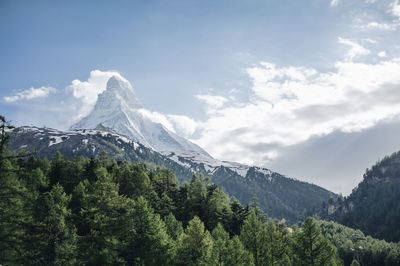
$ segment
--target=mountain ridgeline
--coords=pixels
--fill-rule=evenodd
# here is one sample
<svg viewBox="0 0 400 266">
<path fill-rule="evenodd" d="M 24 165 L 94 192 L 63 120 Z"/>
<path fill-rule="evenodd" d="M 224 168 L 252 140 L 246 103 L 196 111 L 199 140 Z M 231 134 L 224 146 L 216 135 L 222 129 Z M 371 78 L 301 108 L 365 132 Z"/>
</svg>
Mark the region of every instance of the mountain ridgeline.
<svg viewBox="0 0 400 266">
<path fill-rule="evenodd" d="M 97 158 L 104 153 L 116 161 L 124 161 L 147 164 L 151 167 L 159 166 L 170 169 L 175 173 L 180 182 L 189 182 L 195 173 L 211 177 L 211 181 L 218 186 L 230 196 L 235 196 L 242 204 L 246 205 L 250 203 L 254 197 L 258 198 L 260 206 L 267 214 L 274 218 L 286 220 L 290 224 L 296 223 L 305 218 L 304 214 L 312 209 L 314 205 L 319 204 L 331 197 L 332 193 L 318 186 L 286 177 L 264 168 L 246 166 L 241 164 L 219 161 L 198 155 L 194 158 L 184 154 L 178 155 L 174 153 L 166 154 L 159 153 L 142 144 L 115 133 L 110 132 L 104 127 L 99 127 L 95 130 L 87 130 L 61 131 L 47 128 L 25 127 L 19 127 L 10 131 L 11 139 L 9 147 L 13 152 L 26 151 L 36 151 L 38 157 L 52 159 L 58 151 L 69 159 L 81 156 L 88 158 Z"/>
<path fill-rule="evenodd" d="M 378 238 L 396 242 L 400 241 L 400 152 L 396 152 L 391 155 L 384 158 L 369 169 L 367 169 L 363 177 L 363 181 L 356 187 L 348 197 L 344 198 L 331 199 L 323 203 L 320 208 L 314 211 L 314 216 L 318 218 L 333 220 L 345 225 L 362 230 L 366 234 Z"/>
</svg>

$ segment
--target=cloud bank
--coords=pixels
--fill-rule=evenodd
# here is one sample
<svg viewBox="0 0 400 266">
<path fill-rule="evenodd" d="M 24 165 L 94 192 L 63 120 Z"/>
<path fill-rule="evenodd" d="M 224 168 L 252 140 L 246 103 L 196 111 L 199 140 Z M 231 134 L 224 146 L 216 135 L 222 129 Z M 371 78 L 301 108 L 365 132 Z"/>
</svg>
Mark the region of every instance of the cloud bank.
<svg viewBox="0 0 400 266">
<path fill-rule="evenodd" d="M 380 122 L 391 119 L 400 114 L 400 59 L 385 60 L 384 56 L 378 63 L 367 63 L 353 62 L 354 58 L 369 54 L 369 50 L 354 42 L 339 37 L 339 42 L 350 47 L 343 61 L 336 61 L 333 72 L 318 72 L 317 70 L 303 67 L 288 66 L 280 67 L 272 63 L 263 62 L 246 70 L 252 81 L 251 95 L 248 102 L 238 102 L 224 98 L 223 105 L 214 103 L 220 103 L 221 96 L 207 96 L 207 113 L 210 114 L 207 120 L 199 124 L 200 137 L 194 140 L 215 156 L 226 160 L 239 161 L 252 164 L 265 165 L 280 154 L 280 149 L 303 142 L 314 136 L 321 136 L 329 134 L 335 131 L 348 132 L 358 132 L 374 126 Z"/>
</svg>

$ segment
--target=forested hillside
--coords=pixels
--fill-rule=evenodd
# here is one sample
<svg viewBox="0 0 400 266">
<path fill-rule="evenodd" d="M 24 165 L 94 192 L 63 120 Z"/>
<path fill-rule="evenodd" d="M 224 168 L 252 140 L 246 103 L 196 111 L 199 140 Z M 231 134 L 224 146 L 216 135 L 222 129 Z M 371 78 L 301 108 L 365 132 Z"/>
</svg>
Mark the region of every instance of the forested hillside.
<svg viewBox="0 0 400 266">
<path fill-rule="evenodd" d="M 113 160 L 104 155 L 89 159 L 81 156 L 69 161 L 57 152 L 52 160 L 41 159 L 28 154 L 15 154 L 5 149 L 9 136 L 3 129 L 0 142 L 0 240 L 0 265 L 7 265 L 290 265 L 347 265 L 347 259 L 352 255 L 336 249 L 332 242 L 340 249 L 343 245 L 343 230 L 331 229 L 322 223 L 322 229 L 312 218 L 307 218 L 300 227 L 287 228 L 284 222 L 268 218 L 255 201 L 249 206 L 243 207 L 234 197 L 230 198 L 206 177 L 195 174 L 191 180 L 180 185 L 172 170 Z M 371 261 L 383 261 L 384 265 L 399 265 L 400 253 L 398 245 L 384 243 L 384 250 L 371 249 L 380 258 L 366 259 L 353 252 L 352 264 L 362 260 L 365 266 Z M 349 241 L 355 241 L 350 235 Z"/>
<path fill-rule="evenodd" d="M 242 207 L 235 198 L 230 199 L 219 189 L 202 176 L 193 176 L 191 182 L 179 185 L 177 179 L 171 170 L 147 168 L 143 165 L 111 160 L 104 156 L 94 159 L 76 158 L 72 161 L 66 160 L 58 152 L 51 161 L 21 154 L 17 155 L 5 150 L 9 137 L 5 130 L 7 126 L 2 116 L 2 123 L 0 145 L 0 238 L 0 265 L 7 265 L 275 265 L 334 265 L 337 258 L 335 249 L 330 242 L 323 237 L 317 224 L 310 218 L 305 221 L 301 230 L 291 231 L 283 224 L 267 221 L 256 204 L 252 210 Z"/>
<path fill-rule="evenodd" d="M 338 254 L 344 265 L 350 265 L 355 259 L 361 265 L 400 265 L 400 243 L 389 243 L 383 240 L 379 240 L 371 237 L 372 236 L 365 236 L 364 233 L 359 230 L 353 229 L 331 221 L 319 221 L 318 223 L 322 230 L 323 235 L 334 244 L 337 249 Z"/>
<path fill-rule="evenodd" d="M 124 136 L 112 132 L 104 131 L 109 129 L 102 127 L 95 130 L 60 131 L 55 129 L 31 127 L 20 127 L 10 131 L 11 137 L 9 149 L 15 152 L 26 151 L 35 151 L 38 157 L 52 159 L 57 151 L 71 161 L 74 157 L 81 156 L 89 158 L 99 156 L 104 153 L 117 161 L 124 161 L 154 165 L 171 169 L 175 174 L 180 182 L 189 181 L 194 173 L 209 176 L 214 184 L 230 196 L 234 196 L 243 204 L 249 204 L 254 197 L 258 197 L 260 207 L 272 217 L 286 220 L 289 225 L 301 222 L 305 217 L 305 213 L 331 196 L 336 196 L 327 190 L 316 185 L 289 178 L 264 168 L 246 166 L 246 170 L 242 173 L 235 168 L 235 163 L 224 162 L 225 166 L 216 160 L 211 159 L 212 168 L 207 161 L 194 161 L 187 157 L 176 155 L 170 157 L 154 151 L 147 147 Z"/>
<path fill-rule="evenodd" d="M 396 242 L 400 241 L 400 152 L 396 152 L 391 155 L 386 157 L 373 166 L 371 169 L 367 169 L 363 177 L 363 181 L 358 185 L 348 197 L 344 198 L 332 199 L 322 205 L 320 209 L 316 210 L 314 214 L 320 218 L 333 220 L 350 227 L 360 229 L 366 234 L 378 238 Z"/>
</svg>

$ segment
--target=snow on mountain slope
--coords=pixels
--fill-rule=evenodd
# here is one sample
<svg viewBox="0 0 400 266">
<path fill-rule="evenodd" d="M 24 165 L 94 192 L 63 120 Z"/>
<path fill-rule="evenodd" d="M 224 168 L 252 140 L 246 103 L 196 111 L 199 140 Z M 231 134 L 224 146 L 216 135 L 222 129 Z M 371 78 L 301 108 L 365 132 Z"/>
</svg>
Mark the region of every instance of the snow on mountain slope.
<svg viewBox="0 0 400 266">
<path fill-rule="evenodd" d="M 193 152 L 201 154 L 206 157 L 212 158 L 207 152 L 195 144 L 177 135 L 173 132 L 169 130 L 160 123 L 152 121 L 147 115 L 129 82 L 113 75 L 107 82 L 106 90 L 100 94 L 93 110 L 89 115 L 71 127 L 72 130 L 79 129 L 93 129 L 99 126 L 110 129 L 114 132 L 124 135 L 149 147 L 157 151 L 172 152 Z"/>
<path fill-rule="evenodd" d="M 206 156 L 196 152 L 162 152 L 163 155 L 172 160 L 185 167 L 190 168 L 194 170 L 200 171 L 200 165 L 205 168 L 203 170 L 207 175 L 212 176 L 216 171 L 222 167 L 228 168 L 243 178 L 247 177 L 247 174 L 250 168 L 253 168 L 255 172 L 263 175 L 267 180 L 271 181 L 274 173 L 270 170 L 265 168 L 247 165 L 239 163 L 219 160 Z"/>
</svg>

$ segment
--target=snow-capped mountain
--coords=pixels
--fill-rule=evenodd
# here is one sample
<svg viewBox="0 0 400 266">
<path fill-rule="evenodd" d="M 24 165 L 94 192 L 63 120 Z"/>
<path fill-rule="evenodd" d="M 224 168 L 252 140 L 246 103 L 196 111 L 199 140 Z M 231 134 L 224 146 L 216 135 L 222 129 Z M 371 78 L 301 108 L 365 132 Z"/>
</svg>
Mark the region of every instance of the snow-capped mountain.
<svg viewBox="0 0 400 266">
<path fill-rule="evenodd" d="M 244 204 L 248 204 L 254 196 L 259 198 L 261 207 L 271 216 L 277 218 L 284 218 L 293 223 L 315 204 L 329 198 L 330 192 L 317 186 L 289 178 L 265 168 L 218 160 L 211 157 L 208 153 L 198 146 L 172 132 L 159 123 L 153 121 L 148 117 L 129 82 L 117 76 L 112 76 L 107 83 L 106 90 L 100 94 L 92 112 L 72 127 L 70 132 L 48 132 L 49 136 L 43 140 L 42 146 L 34 148 L 37 150 L 44 150 L 42 156 L 48 156 L 56 150 L 65 149 L 62 153 L 71 156 L 81 155 L 90 156 L 96 156 L 100 150 L 105 150 L 115 158 L 125 158 L 130 161 L 137 162 L 149 162 L 172 169 L 181 181 L 189 181 L 193 173 L 202 174 L 211 177 L 212 182 L 216 184 L 229 195 L 234 195 Z M 23 131 L 16 130 L 14 136 L 18 144 L 14 146 L 15 150 L 33 148 L 31 145 L 25 146 L 33 140 L 27 140 L 33 133 L 28 134 Z M 124 143 L 117 138 L 121 135 L 125 136 L 137 143 L 120 147 Z M 139 145 L 139 143 L 145 145 L 147 149 L 141 148 L 142 152 L 138 152 L 133 145 Z M 114 149 L 104 145 L 104 141 L 111 142 Z M 96 132 L 96 139 L 93 139 L 91 132 Z M 102 132 L 111 132 L 109 137 Z M 89 131 L 91 138 L 87 137 Z M 43 129 L 41 134 L 46 134 Z M 40 137 L 34 134 L 34 138 Z M 97 129 L 92 131 L 88 129 Z"/>
<path fill-rule="evenodd" d="M 79 129 L 92 129 L 99 128 L 104 129 L 124 135 L 149 147 L 157 151 L 168 152 L 191 152 L 198 153 L 206 157 L 212 158 L 207 152 L 195 144 L 181 137 L 167 129 L 160 123 L 155 122 L 146 116 L 143 107 L 129 82 L 117 76 L 112 76 L 107 83 L 106 90 L 99 95 L 94 108 L 90 114 L 71 127 L 72 130 Z"/>
</svg>

